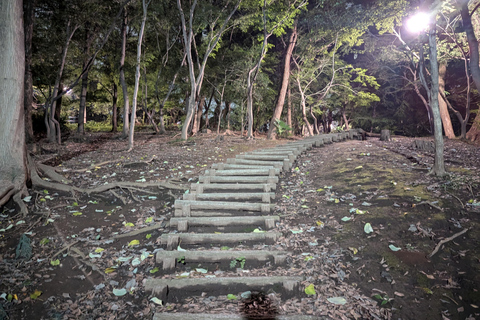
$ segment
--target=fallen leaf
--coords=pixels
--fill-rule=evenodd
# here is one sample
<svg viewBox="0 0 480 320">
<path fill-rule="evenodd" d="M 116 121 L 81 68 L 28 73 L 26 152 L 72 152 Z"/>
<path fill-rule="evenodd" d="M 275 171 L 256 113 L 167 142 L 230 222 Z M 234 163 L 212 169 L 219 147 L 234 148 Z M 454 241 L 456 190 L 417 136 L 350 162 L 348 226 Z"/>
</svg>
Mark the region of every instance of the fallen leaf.
<svg viewBox="0 0 480 320">
<path fill-rule="evenodd" d="M 154 297 L 149 300 L 156 304 L 161 305 L 163 305 L 163 301 L 155 297 Z"/>
<path fill-rule="evenodd" d="M 393 251 L 398 251 L 402 249 L 400 248 L 395 246 L 391 244 L 390 243 L 389 248 Z"/>
<path fill-rule="evenodd" d="M 345 298 L 341 297 L 331 297 L 333 298 L 328 298 L 327 301 L 329 301 L 331 303 L 338 305 L 345 305 L 347 302 Z"/>
<path fill-rule="evenodd" d="M 127 290 L 125 288 L 119 289 L 114 288 L 113 290 L 113 294 L 116 296 L 124 296 L 127 292 Z"/>
<path fill-rule="evenodd" d="M 308 295 L 315 295 L 316 293 L 315 289 L 313 284 L 308 285 L 305 289 L 305 293 Z"/>
<path fill-rule="evenodd" d="M 364 227 L 364 232 L 368 234 L 373 232 L 374 231 L 370 223 L 366 223 Z"/>
<path fill-rule="evenodd" d="M 140 243 L 140 241 L 138 240 L 133 240 L 129 242 L 128 247 L 136 245 L 139 245 Z"/>
</svg>

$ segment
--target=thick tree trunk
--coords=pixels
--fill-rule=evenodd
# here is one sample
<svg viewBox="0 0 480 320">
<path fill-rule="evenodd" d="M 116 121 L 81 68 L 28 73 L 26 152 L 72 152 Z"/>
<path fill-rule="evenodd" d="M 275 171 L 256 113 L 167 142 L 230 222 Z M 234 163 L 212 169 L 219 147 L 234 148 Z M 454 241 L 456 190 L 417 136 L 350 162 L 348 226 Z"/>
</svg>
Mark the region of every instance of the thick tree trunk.
<svg viewBox="0 0 480 320">
<path fill-rule="evenodd" d="M 113 91 L 112 96 L 112 132 L 117 132 L 118 122 L 118 109 L 117 105 L 118 95 L 118 88 L 116 83 L 114 81 L 112 91 Z"/>
<path fill-rule="evenodd" d="M 445 61 L 439 64 L 439 93 L 438 100 L 440 113 L 445 134 L 449 139 L 455 139 L 455 134 L 452 125 L 450 116 L 447 105 L 446 101 L 442 97 L 441 93 L 444 93 L 445 87 L 445 78 L 447 65 Z"/>
<path fill-rule="evenodd" d="M 34 141 L 34 135 L 32 122 L 33 90 L 33 82 L 31 66 L 32 62 L 32 42 L 34 22 L 34 8 L 37 0 L 24 0 L 23 6 L 24 14 L 25 47 L 25 59 L 24 100 L 25 124 L 25 132 L 26 142 L 30 143 Z"/>
<path fill-rule="evenodd" d="M 205 102 L 205 97 L 201 97 L 199 103 L 197 103 L 197 108 L 195 116 L 192 130 L 192 134 L 194 135 L 200 131 L 202 114 L 203 114 L 203 110 Z"/>
<path fill-rule="evenodd" d="M 25 57 L 23 23 L 23 8 L 21 0 L 0 1 L 0 52 L 0 137 L 0 207 L 4 204 L 13 196 L 16 201 L 21 203 L 21 198 L 26 192 L 26 182 L 28 178 L 28 170 L 26 164 L 25 131 L 24 116 L 24 89 L 25 67 Z"/>
<path fill-rule="evenodd" d="M 129 99 L 127 87 L 125 79 L 125 73 L 124 69 L 125 65 L 126 47 L 127 37 L 127 30 L 128 18 L 126 8 L 123 11 L 123 17 L 121 33 L 122 37 L 121 52 L 119 74 L 120 82 L 122 89 L 124 103 L 123 116 L 123 124 L 122 137 L 128 137 L 129 127 L 129 116 L 130 110 L 129 103 Z"/>
<path fill-rule="evenodd" d="M 470 13 L 468 8 L 469 0 L 461 0 L 461 12 L 463 27 L 466 33 L 467 39 L 469 45 L 470 61 L 470 67 L 471 73 L 476 87 L 480 92 L 480 77 L 479 54 L 479 45 L 472 25 Z M 472 125 L 472 126 L 466 135 L 467 139 L 474 141 L 480 140 L 480 115 L 477 114 Z"/>
<path fill-rule="evenodd" d="M 290 75 L 290 66 L 292 54 L 294 49 L 297 37 L 297 25 L 296 20 L 291 34 L 289 40 L 285 55 L 284 68 L 282 81 L 281 86 L 278 97 L 277 102 L 270 124 L 267 136 L 268 139 L 273 139 L 276 129 L 276 122 L 280 117 L 282 113 L 288 86 Z"/>
</svg>

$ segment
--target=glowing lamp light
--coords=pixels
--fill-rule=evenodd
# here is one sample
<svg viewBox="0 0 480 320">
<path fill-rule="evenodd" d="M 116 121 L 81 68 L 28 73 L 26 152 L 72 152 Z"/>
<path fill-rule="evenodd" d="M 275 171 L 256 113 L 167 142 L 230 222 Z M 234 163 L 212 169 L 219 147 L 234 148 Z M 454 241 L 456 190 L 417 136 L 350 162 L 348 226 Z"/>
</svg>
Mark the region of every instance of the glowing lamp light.
<svg viewBox="0 0 480 320">
<path fill-rule="evenodd" d="M 426 30 L 428 27 L 430 21 L 430 17 L 427 13 L 419 12 L 407 20 L 406 25 L 407 30 L 412 33 L 419 33 Z"/>
</svg>

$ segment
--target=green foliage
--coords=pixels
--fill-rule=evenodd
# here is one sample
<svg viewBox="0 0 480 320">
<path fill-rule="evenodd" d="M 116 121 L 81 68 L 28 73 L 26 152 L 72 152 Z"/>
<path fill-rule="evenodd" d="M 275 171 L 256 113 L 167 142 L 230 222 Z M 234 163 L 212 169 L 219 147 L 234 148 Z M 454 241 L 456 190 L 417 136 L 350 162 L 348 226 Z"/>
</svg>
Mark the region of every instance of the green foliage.
<svg viewBox="0 0 480 320">
<path fill-rule="evenodd" d="M 238 264 L 239 266 L 239 268 L 243 269 L 245 265 L 246 261 L 245 257 L 240 257 L 233 259 L 230 263 L 230 268 L 232 268 L 232 269 L 237 267 Z"/>
<path fill-rule="evenodd" d="M 279 119 L 276 119 L 275 126 L 279 137 L 286 138 L 291 131 L 292 129 L 288 124 L 283 121 Z"/>
</svg>

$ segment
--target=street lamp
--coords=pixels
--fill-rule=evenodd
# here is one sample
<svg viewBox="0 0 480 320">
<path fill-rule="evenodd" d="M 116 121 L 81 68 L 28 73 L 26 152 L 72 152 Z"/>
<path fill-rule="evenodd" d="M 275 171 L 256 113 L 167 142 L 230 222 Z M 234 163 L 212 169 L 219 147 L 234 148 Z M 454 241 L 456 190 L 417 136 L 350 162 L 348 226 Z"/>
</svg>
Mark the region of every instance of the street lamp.
<svg viewBox="0 0 480 320">
<path fill-rule="evenodd" d="M 427 30 L 428 27 L 430 23 L 431 18 L 430 17 L 427 13 L 423 12 L 419 12 L 409 18 L 406 22 L 406 26 L 407 30 L 411 33 L 419 33 Z"/>
</svg>

